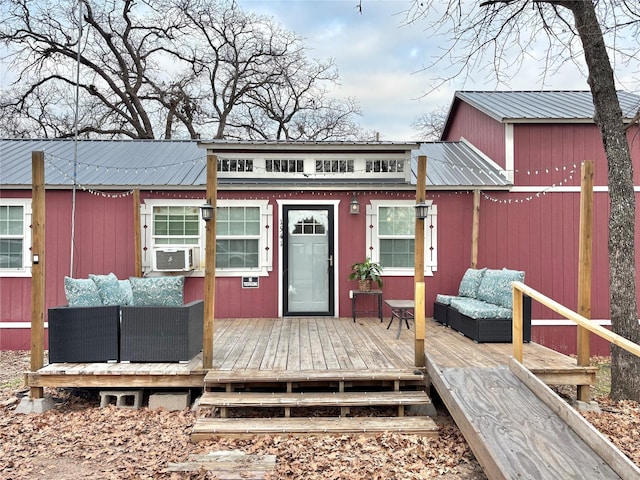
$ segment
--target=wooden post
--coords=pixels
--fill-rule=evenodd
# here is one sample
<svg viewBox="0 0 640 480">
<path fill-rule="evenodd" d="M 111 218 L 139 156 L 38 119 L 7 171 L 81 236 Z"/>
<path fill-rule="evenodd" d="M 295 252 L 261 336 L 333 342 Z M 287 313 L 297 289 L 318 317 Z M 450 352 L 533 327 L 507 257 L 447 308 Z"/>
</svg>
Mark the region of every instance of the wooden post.
<svg viewBox="0 0 640 480">
<path fill-rule="evenodd" d="M 512 298 L 513 302 L 512 307 L 512 313 L 513 317 L 512 326 L 512 332 L 513 354 L 514 359 L 523 364 L 523 293 L 518 289 L 512 287 Z"/>
<path fill-rule="evenodd" d="M 414 312 L 416 345 L 415 350 L 415 367 L 425 367 L 425 351 L 424 347 L 425 339 L 425 332 L 426 328 L 425 323 L 425 282 L 416 282 L 415 287 L 415 295 Z"/>
<path fill-rule="evenodd" d="M 215 301 L 215 271 L 216 237 L 216 210 L 217 188 L 217 157 L 214 155 L 207 155 L 206 201 L 214 207 L 214 215 L 212 220 L 206 223 L 205 266 L 204 309 L 203 336 L 203 369 L 209 369 L 213 368 L 213 349 L 214 327 Z"/>
<path fill-rule="evenodd" d="M 471 268 L 477 268 L 478 264 L 478 247 L 479 227 L 480 205 L 480 190 L 474 190 L 473 205 L 472 237 L 471 252 Z"/>
<path fill-rule="evenodd" d="M 136 277 L 142 277 L 142 258 L 141 229 L 140 206 L 140 189 L 134 189 L 133 194 L 133 216 L 134 238 L 134 253 L 135 271 L 134 273 Z"/>
<path fill-rule="evenodd" d="M 420 219 L 416 218 L 415 222 L 414 261 L 414 308 L 415 330 L 415 367 L 425 367 L 425 353 L 424 349 L 425 337 L 425 299 L 424 270 L 424 219 Z M 418 163 L 416 193 L 416 203 L 425 202 L 426 192 L 426 166 L 427 160 L 426 156 L 418 156 Z"/>
<path fill-rule="evenodd" d="M 578 313 L 586 318 L 591 318 L 592 253 L 593 195 L 593 188 L 594 166 L 593 161 L 584 161 L 582 166 L 581 194 L 580 199 L 580 226 L 579 249 L 578 282 Z M 589 331 L 578 325 L 577 334 L 577 365 L 582 366 L 590 366 L 590 335 Z M 577 401 L 591 402 L 590 385 L 577 385 Z"/>
<path fill-rule="evenodd" d="M 32 241 L 31 247 L 32 259 L 32 273 L 31 282 L 32 286 L 31 299 L 31 337 L 30 368 L 32 373 L 43 367 L 44 361 L 44 326 L 45 304 L 45 179 L 44 152 L 35 150 L 32 154 Z M 43 399 L 43 387 L 30 387 L 30 399 Z"/>
</svg>

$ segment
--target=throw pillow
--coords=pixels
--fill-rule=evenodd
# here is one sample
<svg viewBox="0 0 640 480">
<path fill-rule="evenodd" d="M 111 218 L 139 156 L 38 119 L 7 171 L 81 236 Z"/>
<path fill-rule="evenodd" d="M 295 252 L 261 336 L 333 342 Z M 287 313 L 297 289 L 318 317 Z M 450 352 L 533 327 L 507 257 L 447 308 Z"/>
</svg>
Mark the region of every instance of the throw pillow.
<svg viewBox="0 0 640 480">
<path fill-rule="evenodd" d="M 479 287 L 487 268 L 477 269 L 468 268 L 465 273 L 461 281 L 459 288 L 459 296 L 461 296 L 473 298 L 477 297 Z"/>
<path fill-rule="evenodd" d="M 144 278 L 130 277 L 130 281 L 133 295 L 133 305 L 138 306 L 183 306 L 184 276 L 169 276 L 167 277 L 148 277 Z"/>
<path fill-rule="evenodd" d="M 118 280 L 118 281 L 120 285 L 125 294 L 125 301 L 124 305 L 133 305 L 133 294 L 131 284 L 129 280 L 125 279 L 126 280 Z"/>
<path fill-rule="evenodd" d="M 121 287 L 115 274 L 111 273 L 107 275 L 96 275 L 90 274 L 89 277 L 96 285 L 103 305 L 124 305 L 126 300 L 126 296 L 124 291 Z"/>
<path fill-rule="evenodd" d="M 502 270 L 487 270 L 482 280 L 478 293 L 478 299 L 490 303 L 510 309 L 512 308 L 512 291 L 511 282 L 515 281 L 524 282 L 525 273 L 522 271 L 504 269 Z"/>
<path fill-rule="evenodd" d="M 64 286 L 67 302 L 70 307 L 85 306 L 100 306 L 102 303 L 97 287 L 94 281 L 90 279 L 76 279 L 65 276 L 64 279 Z"/>
</svg>

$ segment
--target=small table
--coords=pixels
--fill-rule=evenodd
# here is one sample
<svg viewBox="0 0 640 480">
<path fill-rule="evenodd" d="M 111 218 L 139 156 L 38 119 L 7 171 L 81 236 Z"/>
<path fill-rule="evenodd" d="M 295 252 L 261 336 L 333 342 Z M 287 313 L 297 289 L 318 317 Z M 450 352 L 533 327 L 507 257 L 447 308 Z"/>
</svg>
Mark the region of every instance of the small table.
<svg viewBox="0 0 640 480">
<path fill-rule="evenodd" d="M 352 290 L 351 293 L 352 313 L 354 323 L 356 320 L 357 313 L 365 314 L 370 313 L 368 314 L 376 313 L 380 320 L 380 322 L 383 322 L 382 309 L 382 290 L 372 290 L 368 291 Z M 374 310 L 357 310 L 357 297 L 363 295 L 368 295 L 366 296 L 375 295 L 377 298 L 377 312 Z"/>
<path fill-rule="evenodd" d="M 414 300 L 385 300 L 385 303 L 391 308 L 392 314 L 391 319 L 387 327 L 389 329 L 395 317 L 398 318 L 399 324 L 396 339 L 399 339 L 401 332 L 403 320 L 409 330 L 410 328 L 408 321 L 414 318 Z"/>
</svg>

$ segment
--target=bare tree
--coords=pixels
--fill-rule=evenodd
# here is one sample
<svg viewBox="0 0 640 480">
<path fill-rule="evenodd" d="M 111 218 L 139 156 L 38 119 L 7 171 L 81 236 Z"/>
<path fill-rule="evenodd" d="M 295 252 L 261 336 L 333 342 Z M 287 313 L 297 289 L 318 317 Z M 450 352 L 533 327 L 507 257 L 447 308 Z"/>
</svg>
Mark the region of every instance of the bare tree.
<svg viewBox="0 0 640 480">
<path fill-rule="evenodd" d="M 432 112 L 426 113 L 418 117 L 412 125 L 418 132 L 417 137 L 419 141 L 432 141 L 439 140 L 443 132 L 448 112 L 448 108 L 445 106 L 440 106 L 435 108 Z"/>
<path fill-rule="evenodd" d="M 0 127 L 5 135 L 64 137 L 73 136 L 77 61 L 82 69 L 79 78 L 79 134 L 86 136 L 145 138 L 201 137 L 345 139 L 359 129 L 353 120 L 359 109 L 352 99 L 341 101 L 327 96 L 326 85 L 336 82 L 338 77 L 332 62 L 310 62 L 306 57 L 307 49 L 299 36 L 278 26 L 269 18 L 241 10 L 233 0 L 108 0 L 104 2 L 81 0 L 82 22 L 78 22 L 78 3 L 55 0 L 8 0 L 0 4 L 0 41 L 10 52 L 11 68 L 19 76 L 11 89 L 0 97 L 1 118 L 8 118 Z"/>
<path fill-rule="evenodd" d="M 192 76 L 198 80 L 197 85 L 192 85 L 192 92 L 197 91 L 193 96 L 199 98 L 198 110 L 201 123 L 213 138 L 225 138 L 232 113 L 256 95 L 258 90 L 264 90 L 268 85 L 279 82 L 283 74 L 278 59 L 292 55 L 303 55 L 304 48 L 298 36 L 275 25 L 271 19 L 243 11 L 233 1 L 213 2 L 202 0 L 177 0 L 172 7 L 183 19 L 187 27 L 183 28 L 180 47 L 175 54 L 190 67 Z"/>
<path fill-rule="evenodd" d="M 342 100 L 330 97 L 327 89 L 338 82 L 339 76 L 332 59 L 326 62 L 310 61 L 300 51 L 275 60 L 279 65 L 276 69 L 282 72 L 277 81 L 265 83 L 262 87 L 251 92 L 246 105 L 232 121 L 235 128 L 253 139 L 302 140 L 355 140 L 363 134 L 360 128 L 355 122 L 354 117 L 360 114 L 360 109 L 355 99 L 350 98 Z"/>
<path fill-rule="evenodd" d="M 0 41 L 10 50 L 11 66 L 18 76 L 10 98 L 4 97 L 2 107 L 20 113 L 25 113 L 24 120 L 31 124 L 30 131 L 47 136 L 70 136 L 74 131 L 61 118 L 68 118 L 68 105 L 74 97 L 76 62 L 80 64 L 79 86 L 81 93 L 81 104 L 79 109 L 90 122 L 78 126 L 80 133 L 105 135 L 115 137 L 154 138 L 154 123 L 163 117 L 166 122 L 169 115 L 160 111 L 158 86 L 165 75 L 160 65 L 168 63 L 166 50 L 168 43 L 179 27 L 171 18 L 164 18 L 152 8 L 152 2 L 137 2 L 133 0 L 98 2 L 81 0 L 83 38 L 78 55 L 79 27 L 76 2 L 13 0 L 6 0 L 1 7 Z M 64 101 L 38 106 L 42 100 L 55 98 Z M 163 95 L 170 95 L 170 87 Z"/>
<path fill-rule="evenodd" d="M 610 301 L 612 330 L 638 344 L 640 340 L 636 298 L 634 229 L 635 215 L 635 196 L 633 182 L 633 167 L 622 112 L 616 91 L 616 83 L 609 53 L 613 53 L 623 61 L 633 61 L 636 51 L 623 51 L 616 40 L 626 28 L 632 32 L 631 38 L 637 38 L 640 21 L 640 9 L 636 1 L 596 2 L 589 0 L 489 0 L 480 3 L 449 0 L 444 4 L 430 0 L 412 0 L 407 15 L 408 21 L 418 21 L 435 12 L 440 12 L 435 27 L 452 35 L 452 43 L 445 55 L 462 60 L 460 73 L 474 65 L 478 59 L 488 52 L 493 56 L 492 66 L 499 80 L 508 66 L 512 71 L 519 66 L 518 60 L 510 64 L 506 50 L 515 46 L 521 50 L 520 60 L 534 38 L 545 37 L 549 42 L 548 67 L 552 70 L 560 59 L 577 61 L 579 51 L 586 64 L 587 78 L 594 104 L 594 120 L 600 130 L 608 164 L 608 180 L 610 203 L 609 231 Z M 614 345 L 612 349 L 612 398 L 640 400 L 640 359 Z M 610 36 L 610 45 L 606 45 L 604 31 Z"/>
</svg>

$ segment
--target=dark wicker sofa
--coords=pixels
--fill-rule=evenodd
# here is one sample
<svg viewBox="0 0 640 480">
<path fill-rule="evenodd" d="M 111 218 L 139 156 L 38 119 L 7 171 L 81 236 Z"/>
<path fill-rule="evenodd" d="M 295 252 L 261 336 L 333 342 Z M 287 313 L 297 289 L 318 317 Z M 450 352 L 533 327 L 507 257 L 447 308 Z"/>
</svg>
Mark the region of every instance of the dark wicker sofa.
<svg viewBox="0 0 640 480">
<path fill-rule="evenodd" d="M 197 300 L 181 306 L 126 306 L 120 307 L 121 313 L 120 338 L 120 362 L 187 362 L 202 350 L 203 334 L 204 300 Z"/>
<path fill-rule="evenodd" d="M 86 279 L 64 278 L 65 294 L 69 306 L 49 308 L 49 363 L 71 362 L 76 363 L 99 362 L 187 362 L 201 351 L 203 339 L 204 301 L 198 300 L 184 305 L 184 276 L 132 277 L 127 280 L 119 280 L 112 272 L 107 275 L 91 275 Z"/>
<path fill-rule="evenodd" d="M 511 281 L 524 281 L 524 272 L 504 269 L 499 270 L 484 269 L 468 269 L 465 273 L 461 282 L 458 295 L 437 295 L 434 307 L 434 320 L 444 324 L 477 342 L 512 342 L 512 292 Z M 523 296 L 523 341 L 527 342 L 531 341 L 531 297 Z"/>
<path fill-rule="evenodd" d="M 49 363 L 63 363 L 116 362 L 120 361 L 135 362 L 187 362 L 202 350 L 203 324 L 204 303 L 202 299 L 180 306 L 130 306 L 58 307 L 49 309 Z"/>
<path fill-rule="evenodd" d="M 119 361 L 119 306 L 76 306 L 72 307 L 64 306 L 48 309 L 49 363 L 65 363 L 115 362 Z"/>
</svg>

